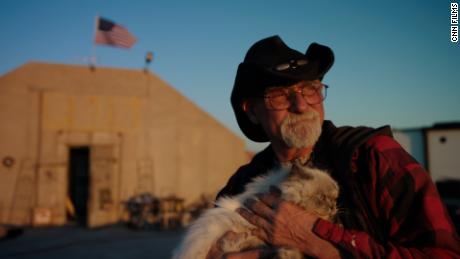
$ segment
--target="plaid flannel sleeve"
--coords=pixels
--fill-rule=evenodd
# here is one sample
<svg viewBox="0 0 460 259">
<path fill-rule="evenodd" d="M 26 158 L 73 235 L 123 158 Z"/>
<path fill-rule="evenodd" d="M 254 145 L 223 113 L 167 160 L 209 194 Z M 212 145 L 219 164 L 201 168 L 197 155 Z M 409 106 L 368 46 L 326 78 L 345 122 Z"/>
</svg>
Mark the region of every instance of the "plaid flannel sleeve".
<svg viewBox="0 0 460 259">
<path fill-rule="evenodd" d="M 357 167 L 356 176 L 362 173 L 370 173 L 372 181 L 365 189 L 365 193 L 371 205 L 374 214 L 385 223 L 384 227 L 388 234 L 388 243 L 377 243 L 368 233 L 346 229 L 339 225 L 319 219 L 313 228 L 313 232 L 322 238 L 333 243 L 347 254 L 351 254 L 355 258 L 460 258 L 460 242 L 447 211 L 441 200 L 435 187 L 428 173 L 392 138 L 384 136 L 378 136 L 370 139 L 359 152 L 363 152 L 366 159 L 368 165 L 364 168 Z"/>
</svg>

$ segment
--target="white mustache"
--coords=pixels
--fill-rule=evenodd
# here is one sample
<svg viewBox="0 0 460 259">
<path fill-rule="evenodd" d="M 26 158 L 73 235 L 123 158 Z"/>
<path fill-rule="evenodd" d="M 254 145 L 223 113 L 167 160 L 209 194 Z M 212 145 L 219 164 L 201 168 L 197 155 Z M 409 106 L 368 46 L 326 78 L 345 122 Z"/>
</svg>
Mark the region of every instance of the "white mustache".
<svg viewBox="0 0 460 259">
<path fill-rule="evenodd" d="M 310 111 L 300 114 L 288 114 L 287 118 L 286 119 L 288 124 L 292 124 L 304 121 L 311 121 L 315 120 L 319 118 L 319 113 L 315 111 Z"/>
</svg>

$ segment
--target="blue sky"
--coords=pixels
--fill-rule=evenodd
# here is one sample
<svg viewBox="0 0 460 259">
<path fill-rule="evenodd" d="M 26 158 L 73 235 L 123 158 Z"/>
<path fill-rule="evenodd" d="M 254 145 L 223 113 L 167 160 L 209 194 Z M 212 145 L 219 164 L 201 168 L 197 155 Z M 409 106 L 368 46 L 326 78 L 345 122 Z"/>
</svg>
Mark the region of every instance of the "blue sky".
<svg viewBox="0 0 460 259">
<path fill-rule="evenodd" d="M 151 71 L 169 83 L 237 134 L 242 136 L 235 121 L 229 100 L 237 66 L 243 59 L 247 49 L 257 40 L 277 34 L 291 47 L 303 52 L 312 41 L 330 46 L 335 52 L 336 62 L 323 81 L 331 86 L 326 103 L 326 118 L 333 120 L 337 125 L 364 125 L 376 127 L 387 123 L 395 128 L 408 128 L 429 126 L 437 122 L 460 121 L 460 86 L 459 82 L 460 66 L 460 43 L 450 43 L 450 1 L 440 0 L 432 1 L 311 1 L 307 0 L 291 1 L 245 1 L 241 0 L 225 1 L 164 1 L 54 0 L 29 1 L 19 0 L 2 0 L 0 4 L 0 28 L 2 35 L 0 42 L 0 71 L 1 75 L 31 60 L 71 64 L 86 64 L 93 48 L 94 18 L 97 13 L 127 27 L 138 39 L 138 43 L 130 50 L 99 46 L 95 47 L 99 66 L 143 69 L 145 52 L 154 51 L 155 60 L 150 67 Z M 261 147 L 247 140 L 249 148 L 254 150 Z"/>
</svg>

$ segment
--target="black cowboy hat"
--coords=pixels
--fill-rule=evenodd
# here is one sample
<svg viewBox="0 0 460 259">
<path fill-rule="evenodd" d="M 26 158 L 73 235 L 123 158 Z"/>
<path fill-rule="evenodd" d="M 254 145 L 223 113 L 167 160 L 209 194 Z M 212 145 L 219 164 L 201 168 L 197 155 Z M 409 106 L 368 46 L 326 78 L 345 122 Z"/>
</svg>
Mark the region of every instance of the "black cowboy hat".
<svg viewBox="0 0 460 259">
<path fill-rule="evenodd" d="M 312 43 L 304 54 L 288 47 L 279 36 L 273 36 L 261 40 L 255 43 L 248 51 L 243 62 L 239 65 L 236 76 L 234 85 L 231 96 L 231 102 L 239 127 L 248 138 L 257 142 L 267 142 L 269 139 L 260 125 L 251 122 L 243 110 L 242 102 L 251 98 L 262 96 L 264 91 L 267 87 L 278 86 L 288 86 L 303 80 L 321 80 L 332 65 L 334 61 L 334 54 L 330 48 L 316 43 Z"/>
</svg>

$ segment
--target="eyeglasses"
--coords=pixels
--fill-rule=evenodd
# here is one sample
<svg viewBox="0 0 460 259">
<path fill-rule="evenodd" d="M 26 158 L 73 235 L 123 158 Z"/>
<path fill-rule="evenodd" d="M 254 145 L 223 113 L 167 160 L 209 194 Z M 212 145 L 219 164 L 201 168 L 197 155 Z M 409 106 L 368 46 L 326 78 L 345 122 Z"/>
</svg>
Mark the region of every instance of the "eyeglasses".
<svg viewBox="0 0 460 259">
<path fill-rule="evenodd" d="M 324 101 L 327 95 L 327 90 L 329 86 L 321 83 L 317 84 L 306 84 L 289 88 L 284 87 L 272 88 L 267 90 L 263 96 L 265 102 L 265 106 L 267 109 L 278 110 L 283 110 L 289 108 L 292 104 L 292 97 L 296 95 L 297 93 L 301 94 L 304 99 L 307 103 L 311 105 L 318 104 Z"/>
</svg>

